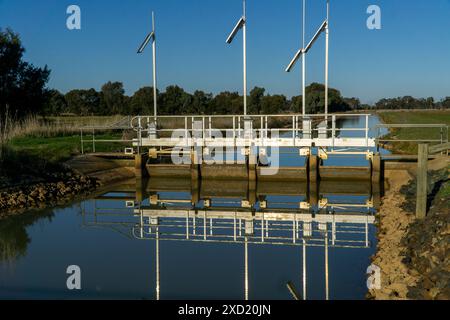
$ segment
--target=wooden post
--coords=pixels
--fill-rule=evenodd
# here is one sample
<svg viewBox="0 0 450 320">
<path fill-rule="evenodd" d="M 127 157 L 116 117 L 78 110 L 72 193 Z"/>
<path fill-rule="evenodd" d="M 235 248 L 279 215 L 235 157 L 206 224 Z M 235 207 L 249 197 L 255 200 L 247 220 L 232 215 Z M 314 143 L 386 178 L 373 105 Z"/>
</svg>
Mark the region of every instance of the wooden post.
<svg viewBox="0 0 450 320">
<path fill-rule="evenodd" d="M 200 179 L 201 174 L 200 167 L 200 162 L 199 155 L 197 151 L 198 150 L 193 149 L 192 151 L 191 149 L 191 183 L 196 184 L 197 184 L 199 179 Z"/>
<path fill-rule="evenodd" d="M 148 177 L 147 164 L 148 158 L 148 154 L 144 153 L 146 154 L 136 154 L 135 157 L 135 172 L 136 178 L 141 179 L 147 177 Z"/>
<path fill-rule="evenodd" d="M 320 158 L 316 155 L 310 155 L 309 158 L 309 182 L 311 183 L 315 183 L 318 181 L 319 175 Z"/>
<path fill-rule="evenodd" d="M 427 182 L 428 160 L 428 144 L 419 144 L 418 158 L 417 179 L 417 189 L 416 212 L 416 216 L 418 219 L 422 219 L 426 217 L 427 209 L 427 188 L 428 184 Z"/>
<path fill-rule="evenodd" d="M 249 178 L 248 187 L 248 193 L 247 197 L 249 202 L 251 206 L 255 205 L 257 200 L 256 192 L 257 184 L 257 156 L 251 153 L 248 157 L 248 180 Z"/>
<path fill-rule="evenodd" d="M 371 175 L 372 183 L 380 183 L 381 179 L 381 170 L 382 172 L 381 165 L 381 155 L 378 153 L 374 155 L 371 161 Z"/>
</svg>

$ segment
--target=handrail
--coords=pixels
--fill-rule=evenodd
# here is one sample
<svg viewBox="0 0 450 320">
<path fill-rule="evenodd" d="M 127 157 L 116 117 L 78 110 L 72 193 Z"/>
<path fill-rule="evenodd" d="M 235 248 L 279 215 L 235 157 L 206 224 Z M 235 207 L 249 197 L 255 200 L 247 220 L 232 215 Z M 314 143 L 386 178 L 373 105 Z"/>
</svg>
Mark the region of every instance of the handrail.
<svg viewBox="0 0 450 320">
<path fill-rule="evenodd" d="M 434 146 L 433 146 L 429 148 L 429 153 L 432 154 L 440 153 L 446 151 L 450 150 L 450 142 L 449 142 L 438 145 Z"/>
</svg>

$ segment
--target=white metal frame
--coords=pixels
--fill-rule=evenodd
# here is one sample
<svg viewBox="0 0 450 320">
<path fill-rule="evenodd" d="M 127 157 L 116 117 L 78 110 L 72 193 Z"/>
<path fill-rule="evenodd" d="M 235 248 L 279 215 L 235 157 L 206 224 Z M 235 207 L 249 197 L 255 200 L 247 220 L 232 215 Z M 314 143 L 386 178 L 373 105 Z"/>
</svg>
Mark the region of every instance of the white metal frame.
<svg viewBox="0 0 450 320">
<path fill-rule="evenodd" d="M 244 115 L 247 115 L 247 51 L 246 28 L 247 19 L 246 14 L 246 0 L 243 0 L 243 16 L 239 20 L 234 28 L 228 37 L 226 41 L 227 44 L 231 44 L 238 32 L 238 31 L 242 29 L 243 35 L 243 93 L 244 111 Z"/>
<path fill-rule="evenodd" d="M 327 120 L 325 128 L 314 127 L 305 130 L 301 125 L 305 120 L 321 122 L 324 116 L 320 114 L 306 116 L 295 114 L 289 115 L 274 115 L 240 116 L 232 115 L 210 116 L 201 115 L 195 116 L 158 116 L 158 122 L 162 127 L 157 129 L 157 134 L 167 136 L 152 138 L 143 136 L 149 132 L 148 125 L 151 117 L 139 116 L 132 119 L 131 125 L 138 133 L 138 138 L 133 141 L 133 147 L 195 147 L 251 147 L 309 147 L 332 148 L 334 152 L 336 148 L 363 148 L 367 149 L 376 147 L 376 139 L 369 136 L 370 131 L 369 124 L 369 114 L 336 114 L 332 116 L 331 127 Z M 365 125 L 359 128 L 341 128 L 337 126 L 340 119 L 354 119 L 363 118 Z M 248 118 L 261 125 L 254 128 L 251 135 L 245 134 L 244 123 Z M 165 120 L 183 122 L 184 126 L 177 129 L 170 128 L 164 129 L 163 124 Z M 214 121 L 228 119 L 233 124 L 226 128 L 216 128 L 212 125 Z M 289 119 L 290 124 L 282 127 L 270 126 L 270 122 L 284 119 Z M 359 133 L 358 137 L 343 137 L 343 132 L 350 132 Z M 226 137 L 220 138 L 214 138 L 213 133 L 218 131 L 226 133 Z M 195 129 L 193 124 L 197 121 L 202 123 L 201 129 Z M 315 136 L 319 131 L 326 132 L 327 137 Z M 172 137 L 176 131 L 181 134 L 177 137 Z M 275 132 L 279 132 L 279 136 L 273 136 Z"/>
<path fill-rule="evenodd" d="M 156 122 L 157 114 L 157 81 L 156 58 L 156 38 L 155 19 L 155 15 L 153 11 L 152 14 L 152 30 L 147 36 L 142 44 L 139 48 L 137 53 L 139 54 L 143 53 L 146 47 L 151 40 L 152 44 L 152 61 L 153 69 L 152 73 L 153 81 L 153 87 L 154 109 L 154 114 L 155 120 Z"/>
<path fill-rule="evenodd" d="M 306 55 L 322 33 L 325 32 L 326 37 L 325 38 L 325 119 L 328 120 L 328 113 L 329 99 L 328 95 L 329 89 L 329 19 L 330 9 L 329 0 L 327 0 L 326 5 L 326 18 L 313 37 L 307 45 L 305 41 L 306 25 L 306 0 L 303 0 L 303 8 L 302 12 L 303 16 L 302 23 L 303 28 L 302 33 L 302 48 L 297 51 L 294 57 L 286 68 L 286 72 L 290 72 L 294 67 L 297 61 L 302 57 L 302 114 L 306 116 Z"/>
</svg>

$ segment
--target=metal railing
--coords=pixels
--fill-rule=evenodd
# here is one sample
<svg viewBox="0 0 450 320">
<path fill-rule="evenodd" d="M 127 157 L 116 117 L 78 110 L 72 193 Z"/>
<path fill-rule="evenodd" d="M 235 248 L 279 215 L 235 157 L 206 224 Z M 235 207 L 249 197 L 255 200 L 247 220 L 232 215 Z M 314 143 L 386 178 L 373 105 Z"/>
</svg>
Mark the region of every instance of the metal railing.
<svg viewBox="0 0 450 320">
<path fill-rule="evenodd" d="M 127 116 L 114 123 L 103 125 L 93 125 L 85 126 L 80 128 L 80 135 L 81 153 L 84 154 L 86 149 L 85 145 L 87 144 L 90 145 L 93 153 L 96 153 L 97 149 L 97 144 L 105 144 L 116 143 L 125 144 L 131 146 L 134 140 L 135 139 L 123 139 L 123 133 L 121 139 L 99 139 L 95 136 L 102 132 L 124 132 L 128 130 L 132 130 L 130 122 L 133 117 Z"/>
<path fill-rule="evenodd" d="M 337 114 L 326 116 L 321 114 L 309 115 L 291 114 L 289 115 L 202 115 L 180 116 L 136 116 L 131 121 L 131 126 L 137 133 L 137 146 L 143 146 L 149 137 L 153 140 L 171 137 L 174 133 L 183 134 L 183 138 L 187 141 L 192 137 L 205 143 L 207 139 L 211 139 L 215 134 L 220 133 L 229 140 L 244 139 L 254 139 L 266 140 L 272 138 L 272 134 L 275 130 L 283 140 L 292 140 L 287 143 L 291 146 L 297 146 L 296 139 L 316 140 L 314 144 L 319 147 L 322 141 L 327 140 L 326 146 L 335 148 L 337 140 L 343 138 L 348 139 L 347 145 L 351 146 L 355 141 L 359 140 L 355 147 L 370 147 L 374 146 L 370 136 L 370 114 Z M 355 127 L 350 126 L 346 127 L 341 125 L 348 121 L 356 123 Z"/>
</svg>

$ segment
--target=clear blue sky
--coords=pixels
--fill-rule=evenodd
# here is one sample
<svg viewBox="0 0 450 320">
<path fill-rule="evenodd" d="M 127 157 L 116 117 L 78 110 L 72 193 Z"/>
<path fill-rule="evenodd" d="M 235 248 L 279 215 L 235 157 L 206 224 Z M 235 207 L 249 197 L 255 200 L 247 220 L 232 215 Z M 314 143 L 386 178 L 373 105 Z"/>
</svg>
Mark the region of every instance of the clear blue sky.
<svg viewBox="0 0 450 320">
<path fill-rule="evenodd" d="M 142 86 L 151 84 L 151 49 L 139 57 L 136 53 L 137 48 L 150 29 L 150 12 L 155 9 L 157 16 L 158 40 L 158 65 L 159 89 L 176 83 L 189 91 L 200 89 L 215 93 L 226 90 L 242 92 L 242 43 L 240 34 L 231 46 L 225 44 L 225 38 L 241 14 L 241 0 L 112 0 L 108 1 L 92 0 L 0 0 L 0 28 L 10 27 L 20 34 L 27 50 L 25 59 L 38 66 L 48 65 L 52 72 L 49 86 L 65 92 L 75 88 L 98 88 L 109 80 L 122 81 L 129 95 Z M 408 95 L 419 97 L 432 96 L 439 99 L 450 94 L 450 0 L 331 0 L 330 39 L 330 85 L 341 90 L 345 96 L 357 96 L 364 102 L 372 103 L 380 98 Z M 301 27 L 301 0 L 248 0 L 248 87 L 263 86 L 271 93 L 280 93 L 291 96 L 300 93 L 300 64 L 291 75 L 284 72 L 284 68 L 300 45 Z M 322 38 L 308 55 L 308 82 L 323 82 L 324 44 Z M 307 37 L 312 36 L 324 17 L 325 0 L 308 0 Z M 82 31 L 69 31 L 66 27 L 66 8 L 71 4 L 80 5 L 82 12 Z M 367 8 L 372 3 L 382 8 L 382 30 L 372 31 L 366 28 Z"/>
</svg>

